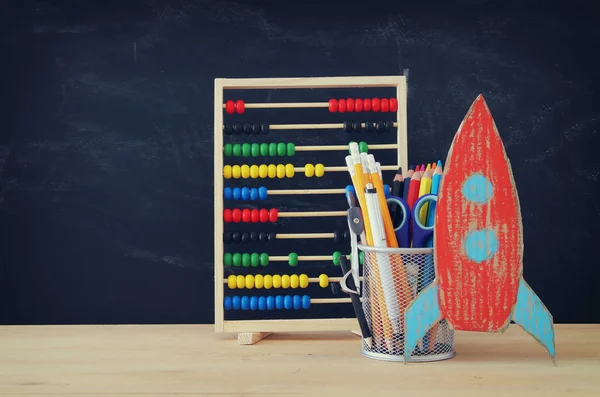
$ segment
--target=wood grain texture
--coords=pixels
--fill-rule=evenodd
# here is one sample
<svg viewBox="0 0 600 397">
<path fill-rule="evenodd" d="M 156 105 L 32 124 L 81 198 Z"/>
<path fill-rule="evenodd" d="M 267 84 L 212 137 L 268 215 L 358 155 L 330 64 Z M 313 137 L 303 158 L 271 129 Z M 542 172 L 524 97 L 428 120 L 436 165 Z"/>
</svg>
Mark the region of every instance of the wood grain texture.
<svg viewBox="0 0 600 397">
<path fill-rule="evenodd" d="M 523 246 L 521 216 L 517 194 L 508 159 L 491 114 L 481 94 L 472 105 L 455 136 L 448 155 L 440 188 L 436 214 L 436 224 L 445 226 L 436 228 L 435 249 L 436 276 L 440 287 L 440 306 L 442 312 L 456 330 L 496 332 L 502 331 L 509 325 L 522 272 Z"/>
<path fill-rule="evenodd" d="M 600 325 L 559 325 L 555 328 L 560 356 L 557 367 L 549 366 L 545 351 L 519 327 L 510 327 L 503 335 L 483 333 L 456 332 L 457 355 L 451 360 L 428 364 L 386 363 L 365 358 L 360 353 L 361 340 L 349 332 L 333 333 L 273 334 L 256 345 L 240 347 L 234 335 L 214 334 L 212 325 L 89 326 L 0 326 L 0 395 L 11 397 L 65 395 L 82 397 L 117 396 L 283 396 L 287 397 L 310 396 L 381 396 L 510 397 L 600 396 Z"/>
</svg>

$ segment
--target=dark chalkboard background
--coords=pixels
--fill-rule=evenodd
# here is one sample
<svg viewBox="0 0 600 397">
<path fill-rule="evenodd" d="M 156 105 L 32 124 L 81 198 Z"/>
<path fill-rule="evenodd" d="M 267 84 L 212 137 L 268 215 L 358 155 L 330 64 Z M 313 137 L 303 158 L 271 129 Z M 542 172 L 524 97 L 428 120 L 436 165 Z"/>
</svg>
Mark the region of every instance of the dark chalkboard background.
<svg viewBox="0 0 600 397">
<path fill-rule="evenodd" d="M 6 324 L 75 323 L 209 323 L 213 321 L 213 217 L 212 213 L 213 87 L 214 77 L 274 77 L 408 74 L 409 161 L 418 163 L 443 159 L 458 125 L 474 98 L 482 92 L 489 104 L 511 160 L 521 200 L 525 238 L 525 278 L 549 308 L 557 322 L 600 322 L 598 232 L 600 228 L 599 165 L 594 155 L 599 148 L 600 112 L 597 99 L 600 77 L 596 56 L 600 35 L 590 4 L 573 2 L 454 2 L 452 6 L 421 6 L 389 2 L 318 1 L 313 2 L 149 1 L 4 1 L 0 7 L 1 44 L 0 171 L 0 322 Z"/>
</svg>

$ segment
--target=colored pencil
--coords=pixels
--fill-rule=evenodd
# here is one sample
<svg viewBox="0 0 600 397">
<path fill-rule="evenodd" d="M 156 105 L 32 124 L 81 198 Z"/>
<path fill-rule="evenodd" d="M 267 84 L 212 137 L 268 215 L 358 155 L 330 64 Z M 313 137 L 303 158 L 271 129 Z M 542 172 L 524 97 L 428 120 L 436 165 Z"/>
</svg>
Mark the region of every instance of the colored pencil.
<svg viewBox="0 0 600 397">
<path fill-rule="evenodd" d="M 411 179 L 414 173 L 414 166 L 410 164 L 409 169 L 406 173 L 406 175 L 403 175 L 404 185 L 402 195 L 402 197 L 405 201 L 407 198 Z"/>
<path fill-rule="evenodd" d="M 421 180 L 419 192 L 418 196 L 419 198 L 431 192 L 432 180 L 432 170 L 430 169 L 430 165 L 428 165 L 426 170 L 423 174 Z M 421 208 L 418 215 L 422 225 L 426 225 L 427 217 L 428 213 L 429 203 L 425 203 Z"/>
<path fill-rule="evenodd" d="M 410 182 L 409 193 L 408 191 L 407 203 L 411 212 L 417 200 L 420 187 L 420 182 L 422 174 L 420 170 L 419 166 L 417 166 L 413 175 Z"/>
</svg>

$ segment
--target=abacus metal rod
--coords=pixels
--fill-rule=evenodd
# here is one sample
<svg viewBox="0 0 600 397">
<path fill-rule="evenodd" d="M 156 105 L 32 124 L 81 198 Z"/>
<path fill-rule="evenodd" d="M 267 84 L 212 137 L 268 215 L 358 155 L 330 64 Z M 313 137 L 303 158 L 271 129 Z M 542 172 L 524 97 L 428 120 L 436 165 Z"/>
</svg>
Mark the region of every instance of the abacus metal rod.
<svg viewBox="0 0 600 397">
<path fill-rule="evenodd" d="M 273 124 L 269 125 L 269 130 L 284 130 L 307 129 L 341 129 L 344 127 L 344 123 L 316 123 L 314 124 Z M 366 123 L 360 123 L 361 128 L 366 128 Z M 393 121 L 393 127 L 397 127 L 398 123 Z M 223 125 L 223 130 L 225 129 L 225 125 Z"/>
<path fill-rule="evenodd" d="M 297 103 L 291 102 L 289 103 L 244 103 L 244 108 L 249 109 L 251 108 L 258 109 L 262 108 L 267 109 L 293 108 L 329 108 L 329 102 L 311 102 Z M 221 106 L 225 109 L 227 104 L 225 103 Z"/>
<path fill-rule="evenodd" d="M 327 280 L 329 282 L 340 282 L 342 279 L 342 277 L 328 277 Z M 320 279 L 317 277 L 311 277 L 307 279 L 309 283 L 319 283 Z M 222 280 L 224 284 L 228 284 L 229 280 L 227 278 Z M 362 281 L 363 280 L 363 276 L 358 278 Z M 291 288 L 291 287 L 287 289 L 299 289 L 297 288 Z M 238 289 L 245 289 L 243 288 L 235 288 Z M 253 289 L 259 289 L 257 288 L 250 288 Z"/>
<path fill-rule="evenodd" d="M 344 189 L 277 189 L 275 190 L 267 190 L 267 194 L 272 195 L 294 195 L 299 194 L 303 195 L 318 194 L 345 194 L 346 190 Z"/>
<path fill-rule="evenodd" d="M 295 151 L 325 151 L 344 150 L 348 150 L 348 145 L 325 145 L 323 146 L 295 146 Z M 375 144 L 373 145 L 369 145 L 367 149 L 372 150 L 396 149 L 400 146 L 397 144 Z"/>
<path fill-rule="evenodd" d="M 299 261 L 323 261 L 332 260 L 333 256 L 331 255 L 311 255 L 307 256 L 298 256 L 297 259 Z M 286 262 L 289 261 L 289 256 L 270 256 L 268 257 L 269 261 L 282 261 Z M 347 255 L 347 260 L 351 258 Z"/>
<path fill-rule="evenodd" d="M 348 171 L 348 167 L 346 166 L 325 166 L 323 168 L 325 172 L 333 172 Z M 397 170 L 398 167 L 393 165 L 389 165 L 385 166 L 381 166 L 381 170 Z M 305 167 L 294 167 L 294 171 L 297 172 L 303 172 L 305 171 Z"/>
<path fill-rule="evenodd" d="M 277 239 L 303 239 L 301 238 L 315 239 L 334 238 L 334 233 L 288 233 L 286 234 L 276 234 L 275 237 Z"/>
<path fill-rule="evenodd" d="M 277 216 L 282 218 L 301 217 L 316 217 L 321 216 L 326 217 L 343 216 L 347 216 L 347 211 L 309 211 L 307 212 L 279 212 Z"/>
</svg>

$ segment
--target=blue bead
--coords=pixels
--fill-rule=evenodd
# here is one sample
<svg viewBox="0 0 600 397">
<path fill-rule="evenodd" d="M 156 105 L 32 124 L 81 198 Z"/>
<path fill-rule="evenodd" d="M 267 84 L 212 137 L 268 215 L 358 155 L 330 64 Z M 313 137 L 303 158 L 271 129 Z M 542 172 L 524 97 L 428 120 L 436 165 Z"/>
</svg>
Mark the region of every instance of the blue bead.
<svg viewBox="0 0 600 397">
<path fill-rule="evenodd" d="M 258 309 L 261 310 L 265 310 L 267 306 L 266 299 L 266 297 L 264 296 L 260 296 L 258 299 Z"/>
<path fill-rule="evenodd" d="M 233 199 L 236 200 L 240 200 L 241 196 L 241 189 L 238 187 L 234 187 L 233 190 Z"/>
<path fill-rule="evenodd" d="M 293 305 L 292 300 L 292 296 L 288 295 L 286 295 L 284 299 L 284 305 L 285 309 L 292 309 Z"/>
<path fill-rule="evenodd" d="M 242 200 L 249 200 L 250 196 L 250 191 L 248 187 L 242 187 L 241 190 L 241 194 Z"/>
<path fill-rule="evenodd" d="M 294 295 L 293 298 L 293 308 L 296 310 L 298 310 L 302 308 L 302 299 L 300 295 Z"/>
<path fill-rule="evenodd" d="M 234 310 L 239 310 L 241 306 L 240 301 L 240 297 L 238 296 L 233 296 L 232 299 L 232 306 Z"/>
<path fill-rule="evenodd" d="M 232 307 L 231 297 L 228 296 L 224 298 L 224 310 L 230 310 Z"/>
<path fill-rule="evenodd" d="M 263 186 L 262 186 L 258 188 L 259 196 L 261 200 L 263 200 L 267 199 L 267 188 Z"/>
<path fill-rule="evenodd" d="M 248 310 L 249 308 L 250 300 L 248 296 L 242 296 L 241 301 L 241 306 L 242 310 Z"/>
<path fill-rule="evenodd" d="M 253 201 L 258 199 L 259 197 L 258 189 L 256 188 L 251 188 L 250 191 L 250 200 L 252 200 Z"/>
<path fill-rule="evenodd" d="M 391 194 L 391 189 L 389 185 L 385 184 L 384 187 L 384 194 L 387 199 Z"/>
<path fill-rule="evenodd" d="M 278 295 L 275 299 L 275 305 L 276 309 L 282 309 L 283 307 L 283 296 Z"/>
<path fill-rule="evenodd" d="M 272 296 L 268 296 L 266 301 L 267 305 L 267 310 L 273 310 L 275 307 L 275 298 Z"/>
<path fill-rule="evenodd" d="M 308 295 L 304 295 L 302 298 L 302 308 L 305 309 L 309 309 L 310 305 L 310 297 Z"/>
<path fill-rule="evenodd" d="M 254 296 L 250 297 L 250 309 L 253 310 L 257 310 L 258 306 L 258 297 Z"/>
<path fill-rule="evenodd" d="M 232 197 L 232 188 L 230 187 L 225 187 L 224 190 L 224 199 L 230 200 Z"/>
</svg>

